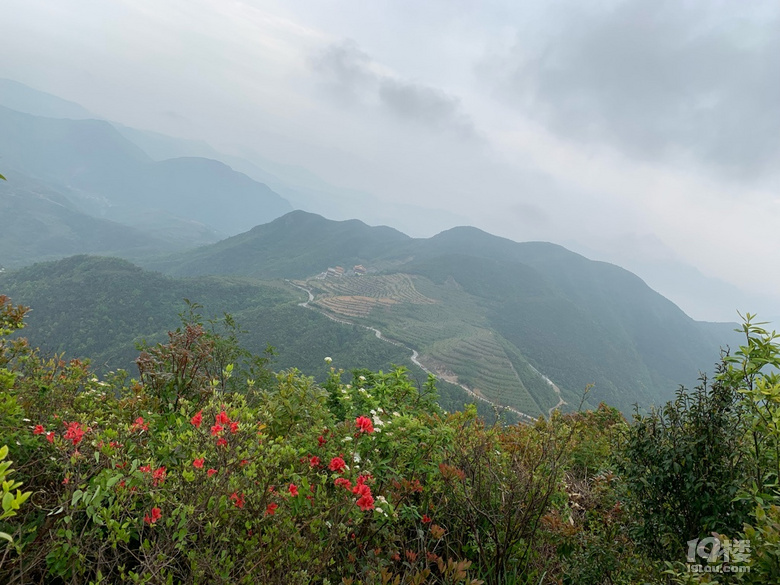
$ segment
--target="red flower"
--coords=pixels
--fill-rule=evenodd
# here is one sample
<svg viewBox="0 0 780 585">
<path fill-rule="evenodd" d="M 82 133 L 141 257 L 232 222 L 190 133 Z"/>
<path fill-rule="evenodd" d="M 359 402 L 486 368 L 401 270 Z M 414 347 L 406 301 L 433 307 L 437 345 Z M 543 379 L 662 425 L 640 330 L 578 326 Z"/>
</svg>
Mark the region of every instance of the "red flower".
<svg viewBox="0 0 780 585">
<path fill-rule="evenodd" d="M 362 483 L 358 483 L 352 488 L 352 492 L 357 495 L 363 496 L 364 495 L 369 495 L 371 494 L 369 486 Z"/>
<path fill-rule="evenodd" d="M 202 410 L 201 410 L 192 417 L 190 421 L 192 425 L 199 429 L 201 425 L 203 417 L 202 414 Z"/>
<path fill-rule="evenodd" d="M 369 433 L 373 433 L 374 429 L 372 421 L 368 417 L 362 416 L 357 417 L 355 422 L 360 432 Z"/>
<path fill-rule="evenodd" d="M 242 467 L 248 464 L 249 462 L 249 460 L 247 459 L 242 459 L 240 462 L 240 466 Z"/>
<path fill-rule="evenodd" d="M 294 497 L 298 496 L 298 487 L 294 484 L 291 483 L 288 488 L 290 495 Z"/>
<path fill-rule="evenodd" d="M 68 485 L 70 481 L 70 477 L 69 476 L 65 476 L 62 482 L 63 485 Z"/>
<path fill-rule="evenodd" d="M 167 474 L 166 470 L 167 469 L 163 466 L 154 471 L 152 477 L 154 486 L 157 486 L 164 482 Z"/>
<path fill-rule="evenodd" d="M 46 432 L 44 427 L 42 427 L 44 426 L 39 424 L 34 427 L 33 434 L 36 435 L 44 434 Z"/>
<path fill-rule="evenodd" d="M 236 492 L 233 492 L 230 497 L 236 507 L 243 508 L 245 503 L 244 495 L 243 491 L 240 495 Z"/>
<path fill-rule="evenodd" d="M 217 473 L 217 470 L 213 468 L 211 468 L 207 470 L 207 476 L 210 477 L 211 477 Z"/>
<path fill-rule="evenodd" d="M 83 438 L 84 432 L 80 423 L 76 422 L 70 422 L 72 423 L 67 423 L 67 427 L 64 435 L 64 439 L 71 440 L 74 446 L 79 444 Z"/>
<path fill-rule="evenodd" d="M 202 469 L 204 465 L 204 459 L 206 458 L 197 458 L 193 460 L 193 466 L 198 469 Z"/>
<path fill-rule="evenodd" d="M 215 423 L 218 425 L 226 425 L 230 423 L 230 419 L 229 418 L 224 410 L 222 410 L 215 418 Z"/>
<path fill-rule="evenodd" d="M 346 478 L 341 477 L 334 479 L 334 485 L 343 487 L 346 489 L 351 490 L 352 488 L 351 482 Z"/>
<path fill-rule="evenodd" d="M 277 507 L 278 509 L 278 504 L 272 502 L 268 504 L 266 509 L 265 514 L 271 516 L 275 514 Z"/>
<path fill-rule="evenodd" d="M 148 524 L 153 524 L 157 522 L 162 516 L 160 508 L 154 506 L 151 510 L 151 514 L 146 514 L 144 517 L 144 521 Z"/>
<path fill-rule="evenodd" d="M 145 424 L 143 417 L 138 417 L 130 427 L 131 432 L 140 430 L 141 431 L 148 431 L 148 425 Z"/>
<path fill-rule="evenodd" d="M 321 447 L 327 443 L 327 440 L 323 437 L 325 436 L 320 435 L 318 438 L 318 443 L 319 447 Z"/>
<path fill-rule="evenodd" d="M 330 470 L 338 473 L 342 473 L 346 468 L 346 464 L 344 460 L 340 457 L 335 457 L 330 460 L 329 466 L 328 466 Z"/>
<path fill-rule="evenodd" d="M 374 508 L 374 500 L 370 493 L 367 493 L 359 498 L 356 503 L 359 508 L 363 511 L 370 510 Z"/>
<path fill-rule="evenodd" d="M 422 523 L 427 524 L 431 522 L 433 520 L 426 514 L 424 514 L 421 519 Z"/>
<path fill-rule="evenodd" d="M 239 424 L 236 420 L 235 422 L 230 422 L 229 425 L 230 430 L 232 434 L 234 434 L 238 432 L 239 428 Z"/>
<path fill-rule="evenodd" d="M 311 456 L 309 459 L 309 465 L 312 467 L 318 467 L 321 463 L 320 458 L 316 456 Z"/>
<path fill-rule="evenodd" d="M 46 439 L 51 443 L 53 443 L 55 437 L 55 433 L 54 431 L 50 431 L 46 433 Z"/>
<path fill-rule="evenodd" d="M 226 446 L 228 445 L 228 441 L 223 437 L 221 437 L 217 440 L 216 444 L 218 447 L 222 446 Z"/>
<path fill-rule="evenodd" d="M 211 427 L 211 435 L 214 436 L 219 435 L 224 429 L 223 425 L 217 424 L 216 424 Z"/>
<path fill-rule="evenodd" d="M 140 472 L 147 473 L 151 472 L 151 467 L 150 465 L 146 465 L 138 468 Z"/>
</svg>

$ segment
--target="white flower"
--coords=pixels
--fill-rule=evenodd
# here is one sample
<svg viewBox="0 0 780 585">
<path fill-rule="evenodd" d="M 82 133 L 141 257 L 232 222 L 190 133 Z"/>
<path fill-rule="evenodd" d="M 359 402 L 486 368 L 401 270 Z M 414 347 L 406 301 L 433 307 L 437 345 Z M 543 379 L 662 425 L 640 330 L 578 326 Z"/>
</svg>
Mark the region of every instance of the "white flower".
<svg viewBox="0 0 780 585">
<path fill-rule="evenodd" d="M 364 381 L 366 380 L 365 376 L 361 375 L 360 374 L 359 379 L 360 381 Z"/>
<path fill-rule="evenodd" d="M 359 454 L 359 453 L 355 452 L 353 456 L 353 460 L 356 464 L 361 462 L 361 458 Z"/>
<path fill-rule="evenodd" d="M 352 441 L 352 437 L 350 436 L 348 436 L 343 439 L 342 438 L 342 442 L 347 442 Z"/>
<path fill-rule="evenodd" d="M 373 424 L 377 426 L 382 426 L 385 424 L 384 423 L 378 415 L 374 414 L 373 418 L 372 416 L 373 422 Z"/>
<path fill-rule="evenodd" d="M 392 412 L 393 416 L 398 417 L 400 416 L 400 413 L 396 411 Z"/>
<path fill-rule="evenodd" d="M 330 357 L 325 357 L 324 361 L 329 364 L 332 362 L 332 358 Z"/>
</svg>

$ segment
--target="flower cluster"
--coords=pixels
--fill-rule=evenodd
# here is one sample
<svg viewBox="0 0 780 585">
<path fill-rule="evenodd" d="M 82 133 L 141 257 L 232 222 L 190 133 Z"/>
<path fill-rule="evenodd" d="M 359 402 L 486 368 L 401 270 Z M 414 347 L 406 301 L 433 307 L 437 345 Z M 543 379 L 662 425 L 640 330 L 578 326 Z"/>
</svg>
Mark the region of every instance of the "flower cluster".
<svg viewBox="0 0 780 585">
<path fill-rule="evenodd" d="M 374 500 L 370 488 L 366 482 L 373 478 L 369 475 L 366 474 L 358 476 L 354 487 L 348 479 L 341 477 L 334 480 L 334 485 L 349 490 L 358 497 L 356 504 L 361 510 L 366 511 L 374 508 Z"/>
</svg>

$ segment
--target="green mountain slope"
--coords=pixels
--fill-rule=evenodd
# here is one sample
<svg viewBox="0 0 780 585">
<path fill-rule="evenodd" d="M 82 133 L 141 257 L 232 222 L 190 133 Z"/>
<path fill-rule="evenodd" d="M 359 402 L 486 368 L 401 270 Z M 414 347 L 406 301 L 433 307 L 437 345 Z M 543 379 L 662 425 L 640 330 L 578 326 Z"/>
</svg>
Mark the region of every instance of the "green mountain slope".
<svg viewBox="0 0 780 585">
<path fill-rule="evenodd" d="M 383 228 L 371 228 L 359 222 L 334 222 L 302 212 L 296 212 L 223 242 L 180 254 L 154 267 L 182 275 L 214 274 L 293 278 L 316 295 L 313 305 L 330 315 L 378 328 L 391 337 L 418 351 L 423 364 L 486 397 L 536 415 L 564 401 L 572 408 L 587 385 L 593 384 L 590 402 L 606 401 L 628 412 L 634 403 L 646 406 L 669 398 L 679 383 L 689 385 L 717 359 L 719 348 L 734 341 L 724 330 L 706 329 L 631 273 L 616 266 L 586 259 L 559 246 L 540 242 L 518 243 L 491 235 L 474 228 L 457 228 L 428 239 L 413 239 Z M 358 262 L 376 274 L 321 280 L 313 277 L 330 266 L 340 265 L 349 268 Z M 414 289 L 390 291 L 394 285 L 386 279 L 394 275 L 408 275 Z M 409 300 L 419 293 L 427 302 Z"/>
<path fill-rule="evenodd" d="M 232 277 L 172 278 L 144 270 L 126 261 L 114 258 L 78 256 L 52 262 L 43 263 L 0 274 L 0 293 L 10 296 L 14 302 L 32 307 L 23 335 L 46 353 L 68 352 L 67 357 L 90 358 L 99 372 L 123 368 L 135 374 L 136 344 L 144 340 L 151 343 L 166 341 L 166 332 L 179 325 L 178 314 L 186 308 L 183 299 L 188 298 L 203 305 L 203 317 L 221 317 L 224 312 L 230 312 L 242 328 L 241 342 L 258 355 L 270 344 L 277 350 L 270 366 L 277 370 L 295 367 L 322 381 L 328 372 L 324 357 L 332 357 L 333 366 L 347 370 L 362 368 L 389 370 L 394 364 L 408 367 L 420 385 L 425 381 L 426 375 L 409 360 L 410 351 L 376 338 L 373 332 L 359 326 L 338 323 L 315 311 L 298 306 L 302 300 L 300 292 L 282 283 Z M 450 410 L 459 409 L 472 400 L 457 386 L 442 382 L 438 385 L 441 405 Z M 479 403 L 480 412 L 489 418 L 493 412 L 485 403 Z"/>
</svg>

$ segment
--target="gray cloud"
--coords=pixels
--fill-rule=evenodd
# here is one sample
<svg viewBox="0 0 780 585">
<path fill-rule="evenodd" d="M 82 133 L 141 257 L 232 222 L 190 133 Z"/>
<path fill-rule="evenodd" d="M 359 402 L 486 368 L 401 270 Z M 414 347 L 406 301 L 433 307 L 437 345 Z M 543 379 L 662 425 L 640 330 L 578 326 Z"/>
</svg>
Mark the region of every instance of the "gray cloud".
<svg viewBox="0 0 780 585">
<path fill-rule="evenodd" d="M 374 104 L 384 111 L 403 120 L 424 125 L 437 130 L 447 131 L 468 139 L 478 138 L 478 134 L 470 117 L 462 111 L 460 100 L 438 88 L 394 77 L 381 71 L 367 54 L 360 49 L 354 41 L 349 40 L 340 43 L 332 44 L 310 59 L 310 65 L 322 78 L 331 92 L 350 102 L 361 101 Z"/>
<path fill-rule="evenodd" d="M 505 96 L 562 135 L 585 141 L 608 141 L 632 156 L 653 159 L 681 156 L 721 168 L 731 175 L 745 176 L 767 170 L 780 153 L 780 20 L 776 4 L 726 3 L 703 0 L 682 3 L 676 0 L 629 0 L 599 13 L 576 13 L 565 20 L 561 31 L 540 51 L 526 46 L 520 38 L 511 56 L 504 61 L 502 87 Z"/>
</svg>

